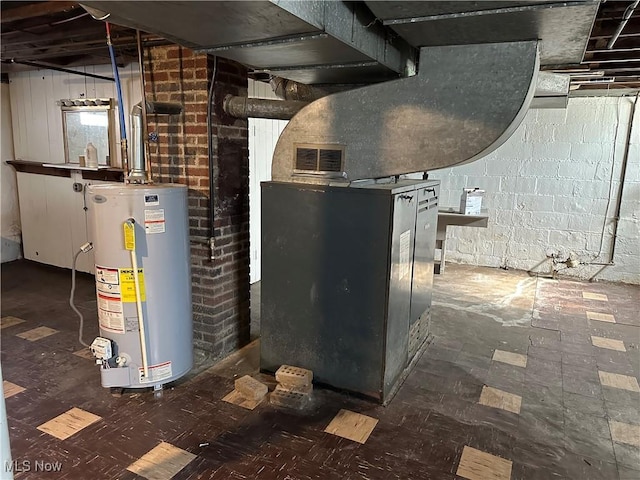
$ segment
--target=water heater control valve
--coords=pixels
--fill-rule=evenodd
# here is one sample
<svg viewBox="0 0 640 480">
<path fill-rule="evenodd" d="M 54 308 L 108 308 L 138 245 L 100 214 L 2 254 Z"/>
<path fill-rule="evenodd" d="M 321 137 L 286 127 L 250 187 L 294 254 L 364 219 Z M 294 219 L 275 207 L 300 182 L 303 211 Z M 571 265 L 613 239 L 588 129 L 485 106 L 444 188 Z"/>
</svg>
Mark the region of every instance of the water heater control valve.
<svg viewBox="0 0 640 480">
<path fill-rule="evenodd" d="M 103 360 L 108 360 L 113 357 L 112 341 L 106 338 L 100 337 L 96 337 L 89 348 L 96 359 Z"/>
</svg>

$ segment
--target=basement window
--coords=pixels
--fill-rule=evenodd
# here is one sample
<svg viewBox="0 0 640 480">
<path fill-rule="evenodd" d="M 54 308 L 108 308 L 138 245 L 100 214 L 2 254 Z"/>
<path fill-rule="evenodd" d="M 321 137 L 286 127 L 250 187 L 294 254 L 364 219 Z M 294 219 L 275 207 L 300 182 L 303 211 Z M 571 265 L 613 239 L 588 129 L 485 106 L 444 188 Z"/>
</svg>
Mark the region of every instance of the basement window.
<svg viewBox="0 0 640 480">
<path fill-rule="evenodd" d="M 115 140 L 114 130 L 115 120 L 113 99 L 63 99 L 58 102 L 61 108 L 62 113 L 65 159 L 65 163 L 75 165 L 84 166 L 82 161 L 86 161 L 86 149 L 89 142 L 94 145 L 97 151 L 98 166 L 111 166 L 112 153 L 116 151 L 113 147 Z"/>
</svg>

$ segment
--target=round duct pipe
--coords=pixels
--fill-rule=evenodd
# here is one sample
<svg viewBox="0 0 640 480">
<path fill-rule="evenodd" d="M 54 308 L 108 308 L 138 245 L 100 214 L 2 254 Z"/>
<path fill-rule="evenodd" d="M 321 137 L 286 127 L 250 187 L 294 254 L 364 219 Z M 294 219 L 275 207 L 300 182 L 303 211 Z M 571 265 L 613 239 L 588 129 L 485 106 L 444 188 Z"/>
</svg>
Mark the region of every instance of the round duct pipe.
<svg viewBox="0 0 640 480">
<path fill-rule="evenodd" d="M 272 100 L 243 97 L 228 95 L 224 98 L 223 109 L 228 115 L 238 118 L 263 118 L 285 120 L 289 120 L 304 107 L 308 105 L 309 102 L 288 100 Z"/>
<path fill-rule="evenodd" d="M 331 94 L 365 86 L 360 84 L 338 85 L 308 85 L 284 78 L 280 77 L 272 76 L 269 81 L 270 86 L 277 97 L 285 100 L 302 101 L 311 102 Z"/>
</svg>

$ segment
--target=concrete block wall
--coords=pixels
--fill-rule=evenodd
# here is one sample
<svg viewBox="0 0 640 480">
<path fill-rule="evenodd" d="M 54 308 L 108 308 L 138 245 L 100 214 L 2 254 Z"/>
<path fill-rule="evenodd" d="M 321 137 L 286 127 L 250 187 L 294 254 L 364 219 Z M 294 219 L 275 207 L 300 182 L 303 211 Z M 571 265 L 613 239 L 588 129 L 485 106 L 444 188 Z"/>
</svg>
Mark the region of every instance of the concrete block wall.
<svg viewBox="0 0 640 480">
<path fill-rule="evenodd" d="M 189 185 L 189 214 L 195 346 L 217 357 L 234 351 L 249 341 L 249 174 L 247 121 L 226 116 L 221 109 L 222 100 L 226 94 L 247 96 L 247 72 L 244 66 L 218 57 L 215 90 L 215 104 L 212 128 L 215 192 L 215 259 L 211 261 L 209 243 L 210 229 L 209 168 L 207 133 L 207 101 L 209 84 L 215 59 L 174 45 L 152 48 L 146 51 L 145 72 L 146 95 L 149 99 L 164 102 L 176 102 L 183 105 L 183 114 L 174 116 L 148 116 L 149 131 L 158 133 L 158 141 L 149 145 L 154 181 L 159 182 L 174 182 Z"/>
<path fill-rule="evenodd" d="M 569 99 L 568 109 L 548 109 L 530 110 L 522 124 L 508 141 L 487 157 L 467 165 L 430 172 L 430 178 L 441 179 L 441 206 L 458 206 L 463 187 L 479 187 L 486 190 L 484 205 L 490 216 L 488 229 L 451 227 L 447 231 L 447 261 L 495 267 L 506 267 L 545 273 L 554 271 L 579 278 L 640 283 L 640 106 L 636 110 L 628 153 L 628 162 L 617 232 L 614 265 L 595 265 L 608 262 L 613 239 L 617 198 L 620 192 L 622 167 L 634 97 L 581 97 Z M 571 268 L 565 262 L 571 256 L 581 263 Z"/>
</svg>

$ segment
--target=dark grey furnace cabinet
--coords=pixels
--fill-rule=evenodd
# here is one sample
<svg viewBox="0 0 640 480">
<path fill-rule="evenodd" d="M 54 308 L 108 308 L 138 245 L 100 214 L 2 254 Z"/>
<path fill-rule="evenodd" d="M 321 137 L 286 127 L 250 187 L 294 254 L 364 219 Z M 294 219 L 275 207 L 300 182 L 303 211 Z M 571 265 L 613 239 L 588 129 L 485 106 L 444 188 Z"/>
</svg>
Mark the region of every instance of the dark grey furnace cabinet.
<svg viewBox="0 0 640 480">
<path fill-rule="evenodd" d="M 392 397 L 410 363 L 427 337 L 431 302 L 439 188 L 439 182 L 426 180 L 402 180 L 392 183 L 373 183 L 346 187 L 274 182 L 262 183 L 261 370 L 274 372 L 282 363 L 313 369 L 314 381 L 363 394 L 384 403 Z"/>
</svg>

